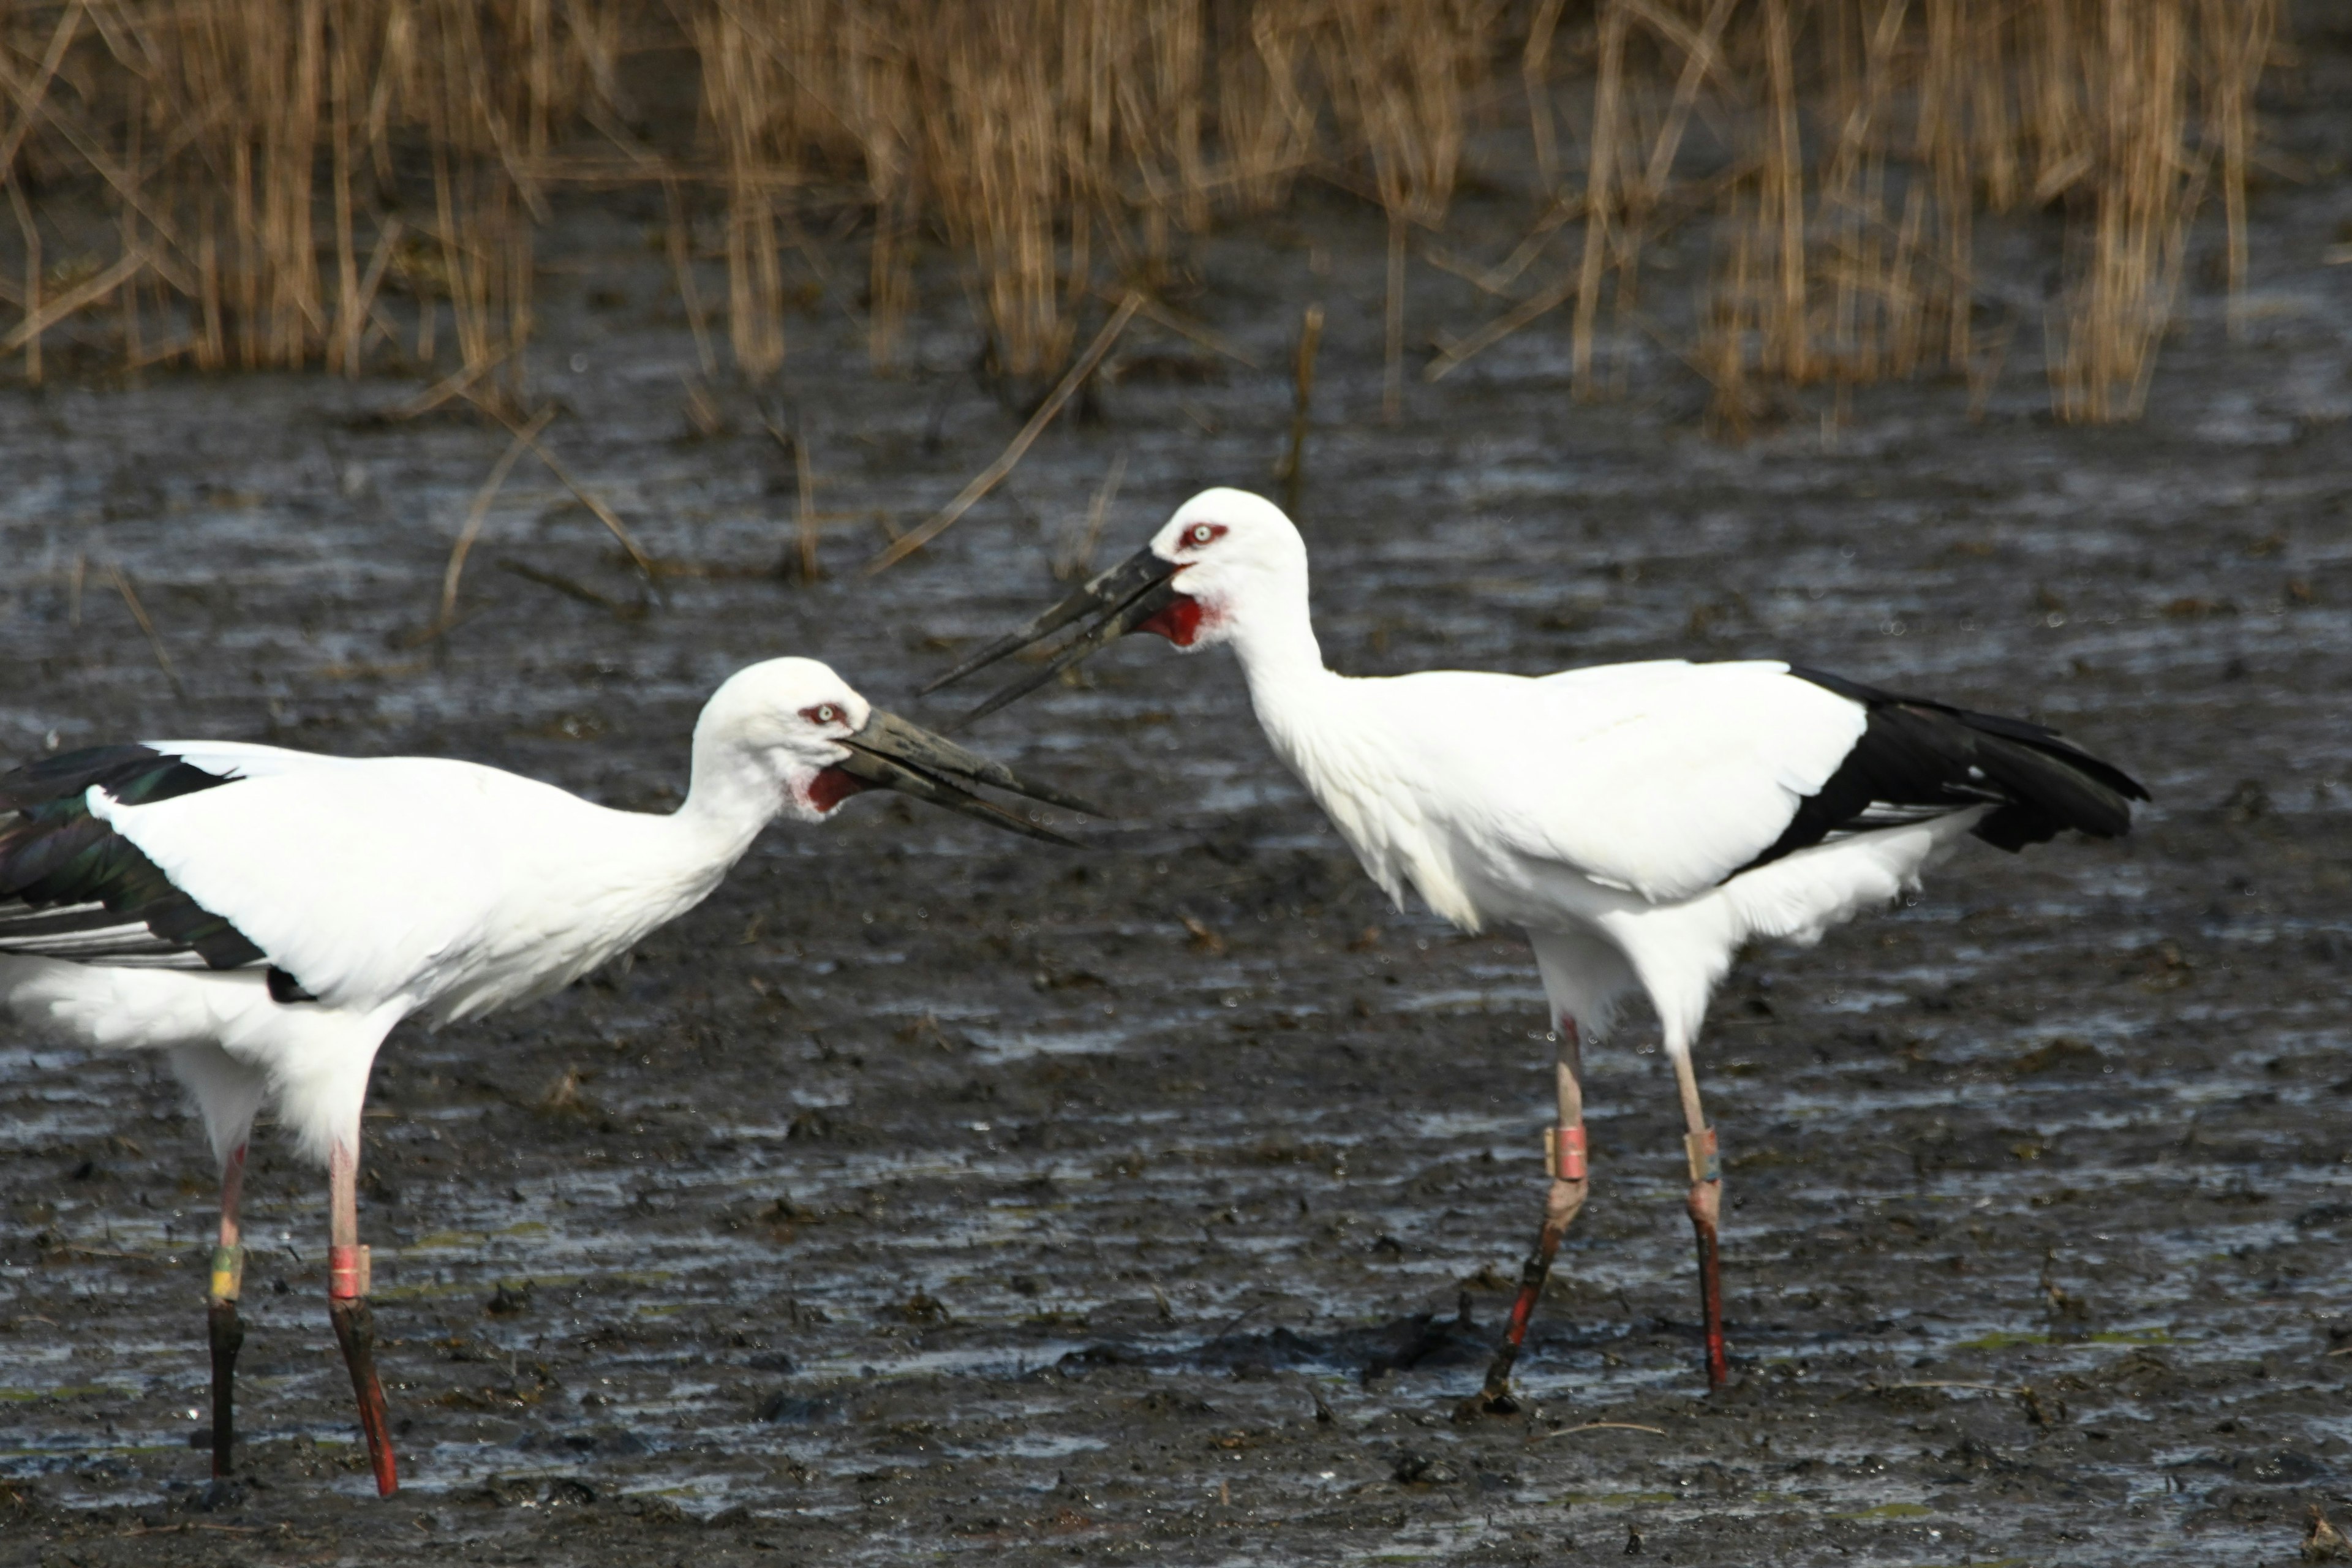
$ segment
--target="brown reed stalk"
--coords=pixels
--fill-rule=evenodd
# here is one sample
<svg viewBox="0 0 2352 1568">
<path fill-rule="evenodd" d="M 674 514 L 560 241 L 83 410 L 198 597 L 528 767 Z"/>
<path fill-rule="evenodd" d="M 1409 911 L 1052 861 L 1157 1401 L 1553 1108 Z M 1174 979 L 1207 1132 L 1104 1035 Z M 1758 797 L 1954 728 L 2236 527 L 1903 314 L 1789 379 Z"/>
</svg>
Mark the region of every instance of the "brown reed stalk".
<svg viewBox="0 0 2352 1568">
<path fill-rule="evenodd" d="M 1765 164 L 1760 184 L 1765 198 L 1760 220 L 1777 229 L 1778 290 L 1769 320 L 1767 356 L 1789 380 L 1800 383 L 1809 379 L 1811 365 L 1802 153 L 1793 54 L 1794 43 L 1788 0 L 1764 0 L 1764 22 L 1770 123 L 1765 141 Z"/>
<path fill-rule="evenodd" d="M 42 279 L 42 244 L 37 221 L 13 173 L 5 183 L 13 212 L 19 227 L 25 259 L 23 294 L 26 330 L 24 333 L 25 372 L 28 385 L 41 385 L 43 377 L 41 332 L 37 325 L 43 316 Z"/>
<path fill-rule="evenodd" d="M 1294 407 L 1286 452 L 1278 475 L 1283 483 L 1285 510 L 1295 518 L 1299 515 L 1305 479 L 1305 450 L 1310 425 L 1316 369 L 1326 313 L 1319 301 L 1304 307 L 1293 363 Z"/>
<path fill-rule="evenodd" d="M 1548 194 L 1557 190 L 1559 182 L 1558 153 L 1553 113 L 1550 55 L 1564 0 L 1538 0 L 1529 20 L 1521 59 L 1522 86 L 1529 109 L 1531 149 L 1540 189 Z"/>
<path fill-rule="evenodd" d="M 1392 423 L 1401 414 L 1407 225 L 1434 227 L 1443 220 L 1456 180 L 1466 128 L 1465 106 L 1489 66 L 1486 33 L 1492 12 L 1474 0 L 1333 0 L 1337 68 L 1329 72 L 1343 123 L 1360 140 L 1371 166 L 1375 191 L 1389 220 L 1383 417 Z"/>
<path fill-rule="evenodd" d="M 868 330 L 869 359 L 877 370 L 888 371 L 898 363 L 899 338 L 915 302 L 912 256 L 920 195 L 918 167 L 918 91 L 914 58 L 902 32 L 890 26 L 888 7 L 852 7 L 840 19 L 839 84 L 835 95 L 838 114 L 853 138 L 874 216 L 869 270 Z"/>
<path fill-rule="evenodd" d="M 1217 83 L 1217 126 L 1226 168 L 1213 178 L 1226 188 L 1236 209 L 1247 213 L 1272 211 L 1287 197 L 1294 176 L 1307 162 L 1316 142 L 1318 106 L 1311 100 L 1306 78 L 1318 19 L 1310 7 L 1263 5 L 1252 8 L 1244 33 L 1221 50 Z"/>
<path fill-rule="evenodd" d="M 1621 139 L 1628 17 L 1627 0 L 1605 0 L 1600 25 L 1600 57 L 1584 202 L 1585 242 L 1578 285 L 1570 357 L 1577 396 L 1592 396 L 1591 367 L 1594 334 L 1612 222 L 1617 200 L 1614 184 Z"/>
<path fill-rule="evenodd" d="M 791 98 L 774 39 L 754 35 L 752 16 L 772 26 L 791 7 L 763 7 L 761 11 L 722 3 L 689 12 L 690 37 L 701 65 L 705 110 L 719 140 L 729 198 L 726 242 L 729 284 L 728 334 L 736 364 L 746 379 L 757 384 L 772 376 L 784 362 L 783 293 L 775 206 L 778 185 L 788 179 L 783 142 L 789 132 L 779 112 Z"/>
<path fill-rule="evenodd" d="M 1055 224 L 1066 191 L 1055 111 L 1061 100 L 1050 87 L 1052 58 L 1013 23 L 1013 12 L 981 5 L 943 17 L 935 55 L 924 62 L 925 89 L 931 100 L 924 153 L 930 188 L 945 226 L 971 253 L 989 327 L 993 368 L 1024 386 L 1059 368 L 1069 346 L 1070 327 L 1062 308 Z"/>
<path fill-rule="evenodd" d="M 2243 289 L 2254 87 L 2282 12 L 2271 0 L 0 0 L 0 183 L 9 184 L 26 312 L 7 334 L 42 374 L 44 332 L 76 325 L 131 364 L 165 358 L 366 373 L 375 345 L 398 341 L 445 386 L 520 376 L 533 319 L 532 250 L 556 188 L 581 172 L 664 184 L 677 214 L 706 190 L 723 203 L 728 339 L 740 374 L 774 374 L 785 349 L 782 245 L 796 242 L 807 201 L 848 196 L 870 213 L 868 342 L 877 369 L 896 363 L 925 235 L 953 244 L 1009 393 L 1034 394 L 1070 362 L 1076 305 L 1093 292 L 1175 278 L 1183 235 L 1282 202 L 1305 167 L 1370 187 L 1387 216 L 1386 405 L 1401 400 L 1408 231 L 1444 223 L 1474 117 L 1491 113 L 1498 68 L 1515 63 L 1537 195 L 1552 199 L 1580 147 L 1585 233 L 1570 330 L 1578 394 L 1597 392 L 1595 336 L 1604 288 L 1630 312 L 1645 247 L 1666 225 L 1710 214 L 1719 246 L 1696 356 L 1721 387 L 1757 375 L 1854 382 L 1975 365 L 1977 213 L 2068 202 L 2066 288 L 2048 342 L 2053 401 L 2071 418 L 2127 417 L 2150 374 L 2204 196 L 2218 189 L 2231 290 Z M 702 68 L 697 124 L 647 131 L 629 101 L 635 50 L 685 46 Z M 42 234 L 86 234 L 101 215 L 121 236 L 107 286 L 44 272 Z M 673 217 L 674 267 L 711 374 L 688 226 Z M 1589 134 L 1563 140 L 1552 94 L 1580 76 L 1591 105 Z M 1686 143 L 1713 168 L 1684 175 Z"/>
</svg>

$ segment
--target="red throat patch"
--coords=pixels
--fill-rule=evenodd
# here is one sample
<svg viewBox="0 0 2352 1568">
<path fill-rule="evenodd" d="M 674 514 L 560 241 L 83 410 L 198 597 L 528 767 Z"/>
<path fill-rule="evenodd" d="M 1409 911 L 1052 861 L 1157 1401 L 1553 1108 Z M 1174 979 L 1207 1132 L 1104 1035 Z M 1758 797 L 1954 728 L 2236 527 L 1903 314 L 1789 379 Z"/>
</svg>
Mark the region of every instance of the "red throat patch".
<svg viewBox="0 0 2352 1568">
<path fill-rule="evenodd" d="M 849 796 L 874 787 L 870 783 L 854 776 L 836 767 L 829 767 L 819 772 L 809 784 L 806 794 L 809 803 L 821 814 L 829 813 Z"/>
<path fill-rule="evenodd" d="M 1197 637 L 1204 617 L 1203 608 L 1197 600 L 1180 594 L 1173 597 L 1169 605 L 1136 625 L 1134 631 L 1154 633 L 1163 637 L 1179 647 L 1190 647 Z"/>
</svg>

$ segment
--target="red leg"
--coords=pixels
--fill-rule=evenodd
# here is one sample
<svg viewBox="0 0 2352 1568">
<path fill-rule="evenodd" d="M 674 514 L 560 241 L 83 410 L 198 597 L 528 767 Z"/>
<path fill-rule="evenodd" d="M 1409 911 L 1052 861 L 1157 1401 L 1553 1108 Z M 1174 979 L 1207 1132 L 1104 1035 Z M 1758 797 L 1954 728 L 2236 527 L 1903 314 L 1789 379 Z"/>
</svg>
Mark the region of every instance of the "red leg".
<svg viewBox="0 0 2352 1568">
<path fill-rule="evenodd" d="M 1581 1110 L 1579 1036 L 1573 1019 L 1559 1020 L 1559 1051 L 1557 1069 L 1558 1124 L 1547 1131 L 1547 1168 L 1551 1179 L 1547 1195 L 1545 1215 L 1533 1248 L 1523 1264 L 1520 1285 L 1502 1344 L 1498 1348 L 1479 1397 L 1486 1410 L 1505 1415 L 1517 1408 L 1509 1392 L 1510 1376 L 1561 1239 L 1584 1204 L 1589 1188 L 1585 1131 Z"/>
<path fill-rule="evenodd" d="M 238 1309 L 243 1259 L 239 1222 L 242 1180 L 247 1155 L 246 1146 L 240 1142 L 225 1162 L 222 1181 L 221 1211 L 217 1242 L 212 1258 L 208 1292 L 208 1332 L 212 1366 L 212 1474 L 216 1480 L 230 1475 L 234 1438 L 233 1397 L 235 1365 L 244 1337 Z"/>
<path fill-rule="evenodd" d="M 330 1314 L 350 1373 L 379 1495 L 390 1497 L 398 1489 L 396 1462 L 389 1434 L 386 1405 L 374 1364 L 374 1325 L 367 1300 L 370 1270 L 368 1250 L 356 1242 L 356 1132 L 351 1144 L 337 1142 L 330 1157 L 331 1200 Z"/>
<path fill-rule="evenodd" d="M 1685 1152 L 1693 1184 L 1687 1198 L 1687 1209 L 1694 1225 L 1702 1297 L 1706 1370 L 1711 1389 L 1722 1387 L 1729 1378 L 1722 1314 L 1718 1233 L 1722 1187 L 1717 1131 L 1706 1123 L 1687 1050 L 1671 1050 L 1686 1121 Z"/>
</svg>

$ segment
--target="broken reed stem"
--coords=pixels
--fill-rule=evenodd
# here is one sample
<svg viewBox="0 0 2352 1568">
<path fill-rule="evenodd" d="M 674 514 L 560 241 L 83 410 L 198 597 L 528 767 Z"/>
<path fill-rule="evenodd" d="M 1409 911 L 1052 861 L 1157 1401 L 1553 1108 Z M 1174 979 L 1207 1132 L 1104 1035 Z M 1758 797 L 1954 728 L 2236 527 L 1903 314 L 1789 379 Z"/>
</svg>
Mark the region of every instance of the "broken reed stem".
<svg viewBox="0 0 2352 1568">
<path fill-rule="evenodd" d="M 111 581 L 143 635 L 158 665 L 176 696 L 184 700 L 187 693 L 154 625 L 137 595 L 129 577 L 117 561 L 110 558 L 106 563 L 106 569 Z"/>
<path fill-rule="evenodd" d="M 528 425 L 513 430 L 512 439 L 475 496 L 446 563 L 436 620 L 417 641 L 429 641 L 444 633 L 453 626 L 457 596 L 467 558 L 480 532 L 491 505 L 517 461 L 534 447 L 536 437 L 552 419 L 557 410 L 551 404 L 534 416 Z"/>
<path fill-rule="evenodd" d="M 1130 291 L 1094 340 L 1081 360 L 1070 369 L 1003 452 L 969 483 L 948 506 L 925 523 L 899 537 L 867 563 L 866 575 L 875 575 L 919 550 L 950 528 L 1017 465 L 1025 452 L 1075 392 L 1091 375 L 1142 304 L 1141 294 Z"/>
<path fill-rule="evenodd" d="M 83 308 L 110 296 L 134 279 L 150 259 L 144 251 L 122 257 L 111 267 L 31 312 L 5 338 L 0 338 L 0 353 L 11 353 Z"/>
<path fill-rule="evenodd" d="M 19 114 L 5 137 L 0 137 L 0 173 L 12 173 L 18 151 L 39 117 L 47 90 L 77 34 L 84 13 L 83 0 L 71 0 L 56 27 L 32 82 L 18 93 Z"/>
<path fill-rule="evenodd" d="M 505 353 L 501 353 L 460 369 L 391 411 L 387 417 L 396 420 L 413 419 L 430 412 L 452 398 L 463 396 L 472 400 L 472 386 L 505 360 Z"/>
<path fill-rule="evenodd" d="M 1138 313 L 1149 321 L 1210 351 L 1253 369 L 1263 368 L 1262 362 L 1251 353 L 1199 323 L 1147 297 L 1141 295 Z M 1127 297 L 1123 291 L 1098 286 L 1093 292 L 1105 302 L 1116 305 Z"/>
<path fill-rule="evenodd" d="M 1444 378 L 1470 358 L 1521 329 L 1578 294 L 1584 281 L 1581 269 L 1560 279 L 1458 342 L 1452 344 L 1424 369 L 1424 379 L 1433 383 Z"/>
<path fill-rule="evenodd" d="M 610 507 L 579 482 L 568 468 L 536 438 L 554 414 L 552 405 L 528 426 L 517 421 L 499 403 L 468 395 L 468 400 L 498 420 L 604 526 L 647 583 L 655 581 L 656 563 Z"/>
<path fill-rule="evenodd" d="M 1529 1438 L 1529 1442 L 1549 1440 L 1596 1430 L 1628 1430 L 1663 1436 L 1667 1435 L 1664 1429 L 1642 1424 L 1607 1421 L 1595 1421 L 1537 1435 Z"/>
<path fill-rule="evenodd" d="M 1391 213 L 1388 225 L 1385 354 L 1383 379 L 1383 422 L 1396 425 L 1402 415 L 1402 360 L 1404 326 L 1405 224 L 1401 216 Z"/>
<path fill-rule="evenodd" d="M 1324 311 L 1320 303 L 1311 303 L 1304 309 L 1294 363 L 1294 409 L 1286 455 L 1281 469 L 1285 498 L 1285 510 L 1295 519 L 1299 515 L 1304 482 L 1304 452 L 1309 426 L 1318 353 L 1324 322 Z"/>
<path fill-rule="evenodd" d="M 814 486 L 813 467 L 808 448 L 804 421 L 796 421 L 792 445 L 797 487 L 797 508 L 795 521 L 801 582 L 813 584 L 822 575 L 818 555 L 818 522 L 814 506 Z"/>
<path fill-rule="evenodd" d="M 674 178 L 664 180 L 667 205 L 666 251 L 695 342 L 698 361 L 705 380 L 717 379 L 718 365 L 693 268 L 690 227 L 678 184 Z"/>
<path fill-rule="evenodd" d="M 26 323 L 31 328 L 24 335 L 26 374 L 28 385 L 39 386 L 43 379 L 41 332 L 37 323 L 42 314 L 42 245 L 37 219 L 13 174 L 6 181 L 6 189 L 25 247 L 24 306 Z"/>
<path fill-rule="evenodd" d="M 1108 512 L 1122 481 L 1128 459 L 1124 449 L 1115 454 L 1112 464 L 1092 499 L 1079 537 L 1061 552 L 1054 564 L 1057 582 L 1087 575 L 1107 521 Z"/>
</svg>

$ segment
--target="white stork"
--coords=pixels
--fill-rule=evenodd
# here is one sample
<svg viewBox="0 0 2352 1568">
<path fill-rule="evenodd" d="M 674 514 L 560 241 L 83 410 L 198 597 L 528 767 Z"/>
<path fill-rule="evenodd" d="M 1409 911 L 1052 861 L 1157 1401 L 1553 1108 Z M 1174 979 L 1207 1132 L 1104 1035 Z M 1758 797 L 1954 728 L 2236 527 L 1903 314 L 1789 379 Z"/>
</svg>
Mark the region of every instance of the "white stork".
<svg viewBox="0 0 2352 1568">
<path fill-rule="evenodd" d="M 390 1029 L 413 1013 L 446 1023 L 549 994 L 603 963 L 708 897 L 772 819 L 822 823 L 853 793 L 894 788 L 1054 843 L 1067 840 L 971 793 L 982 783 L 1081 811 L 1087 806 L 874 707 L 821 662 L 783 658 L 751 666 L 720 685 L 696 723 L 689 794 L 670 816 L 607 809 L 550 785 L 476 763 L 432 758 L 342 759 L 241 742 L 164 742 L 76 751 L 0 777 L 0 1001 L 21 1021 L 89 1047 L 162 1050 L 197 1103 L 222 1173 L 222 1210 L 209 1289 L 214 1475 L 228 1473 L 242 1257 L 237 1215 L 248 1128 L 264 1101 L 331 1180 L 330 1304 L 382 1495 L 396 1490 L 396 1468 L 374 1364 L 368 1250 L 358 1244 L 355 1194 L 362 1108 L 373 1058 Z"/>
<path fill-rule="evenodd" d="M 931 683 L 930 689 L 1076 626 L 1051 659 L 974 710 L 974 719 L 1011 701 L 1123 634 L 1150 630 L 1186 650 L 1231 644 L 1265 735 L 1392 900 L 1412 889 L 1464 931 L 1515 928 L 1528 938 L 1558 1029 L 1557 1127 L 1547 1131 L 1548 1207 L 1482 1397 L 1489 1409 L 1509 1409 L 1509 1374 L 1559 1240 L 1586 1199 L 1588 1166 L 1579 1079 L 1581 1044 L 1604 1038 L 1625 995 L 1640 989 L 1654 1005 L 1682 1098 L 1711 1385 L 1727 1379 L 1716 1239 L 1722 1192 L 1717 1139 L 1703 1110 L 1691 1055 L 1711 994 L 1744 942 L 1765 936 L 1808 943 L 1863 910 L 1889 902 L 1968 834 L 2011 851 L 2072 829 L 2107 838 L 2127 832 L 2138 783 L 2042 726 L 1901 695 L 1777 661 L 1661 661 L 1580 668 L 1539 678 L 1452 670 L 1353 679 L 1327 669 L 1309 618 L 1307 552 L 1293 522 L 1261 497 L 1218 488 L 1185 502 L 1143 550 Z"/>
</svg>

